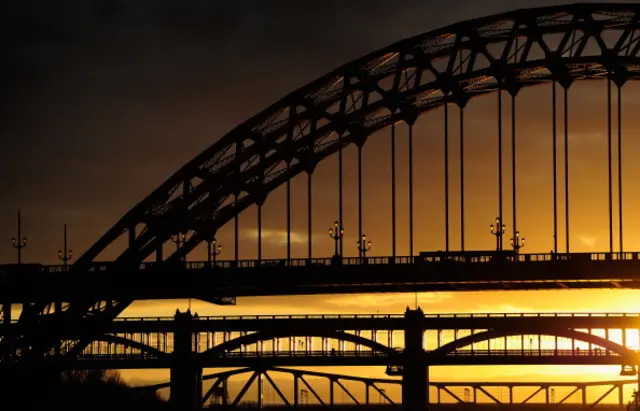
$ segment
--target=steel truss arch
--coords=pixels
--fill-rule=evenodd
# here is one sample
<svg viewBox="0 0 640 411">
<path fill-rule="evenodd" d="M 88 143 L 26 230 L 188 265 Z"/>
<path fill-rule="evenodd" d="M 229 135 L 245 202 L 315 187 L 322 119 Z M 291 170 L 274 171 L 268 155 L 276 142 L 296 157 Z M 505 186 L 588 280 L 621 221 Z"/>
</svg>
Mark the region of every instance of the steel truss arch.
<svg viewBox="0 0 640 411">
<path fill-rule="evenodd" d="M 626 80 L 640 77 L 640 41 L 634 30 L 640 29 L 640 4 L 572 4 L 564 6 L 520 10 L 459 23 L 401 41 L 343 66 L 292 93 L 234 129 L 188 163 L 130 211 L 75 263 L 74 268 L 83 270 L 109 245 L 122 235 L 128 234 L 129 246 L 116 261 L 137 265 L 179 232 L 193 233 L 183 246 L 167 259 L 177 261 L 202 242 L 212 237 L 218 228 L 253 204 L 262 204 L 270 192 L 300 173 L 313 171 L 318 162 L 350 144 L 364 144 L 370 134 L 395 122 L 404 121 L 411 125 L 420 114 L 449 103 L 465 106 L 471 98 L 504 89 L 515 95 L 520 88 L 555 81 L 568 88 L 575 79 L 594 79 L 610 76 L 621 86 Z M 234 195 L 238 196 L 237 202 L 230 201 Z M 548 36 L 555 36 L 557 45 Z"/>
<path fill-rule="evenodd" d="M 128 245 L 116 259 L 113 269 L 136 266 L 157 251 L 177 232 L 190 233 L 184 245 L 158 264 L 178 262 L 203 241 L 211 240 L 220 227 L 253 204 L 262 204 L 271 192 L 300 173 L 311 173 L 319 162 L 348 145 L 363 145 L 375 131 L 401 121 L 412 125 L 420 114 L 450 103 L 464 107 L 471 98 L 504 89 L 515 95 L 520 88 L 555 81 L 568 88 L 575 79 L 594 79 L 610 76 L 621 86 L 626 80 L 640 78 L 640 36 L 635 33 L 640 27 L 640 4 L 581 4 L 520 10 L 466 21 L 406 39 L 344 65 L 288 95 L 223 136 L 179 170 L 127 213 L 71 266 L 72 272 L 87 273 L 99 255 L 122 236 L 128 238 Z M 131 301 L 72 302 L 68 310 L 70 315 L 80 317 L 99 312 L 101 317 L 115 318 Z M 23 310 L 21 318 L 27 321 L 44 312 L 45 306 L 36 304 Z"/>
<path fill-rule="evenodd" d="M 467 336 L 448 343 L 432 351 L 429 355 L 446 355 L 453 352 L 457 349 L 476 343 L 487 341 L 492 339 L 513 336 L 533 334 L 567 338 L 570 339 L 594 344 L 618 354 L 628 361 L 628 365 L 636 365 L 640 364 L 640 360 L 635 352 L 621 345 L 601 337 L 570 329 L 560 330 L 529 329 L 527 330 L 514 331 L 508 330 L 490 330 Z"/>
<path fill-rule="evenodd" d="M 392 355 L 397 354 L 395 350 L 385 345 L 363 337 L 341 331 L 325 331 L 321 330 L 315 331 L 307 331 L 300 333 L 294 330 L 278 330 L 274 331 L 266 332 L 261 331 L 232 339 L 209 349 L 200 354 L 201 357 L 215 356 L 228 351 L 232 351 L 239 348 L 244 345 L 254 344 L 258 342 L 280 338 L 295 337 L 319 337 L 332 338 L 341 341 L 349 342 L 367 347 L 373 350 Z"/>
</svg>

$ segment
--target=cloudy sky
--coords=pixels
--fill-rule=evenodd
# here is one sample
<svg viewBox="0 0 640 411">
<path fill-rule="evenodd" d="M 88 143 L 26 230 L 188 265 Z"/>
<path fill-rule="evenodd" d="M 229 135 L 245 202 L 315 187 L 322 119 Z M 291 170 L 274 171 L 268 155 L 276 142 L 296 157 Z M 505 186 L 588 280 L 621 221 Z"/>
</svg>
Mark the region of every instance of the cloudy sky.
<svg viewBox="0 0 640 411">
<path fill-rule="evenodd" d="M 288 93 L 344 63 L 399 40 L 466 19 L 522 8 L 552 5 L 557 1 L 429 0 L 365 1 L 273 1 L 65 0 L 5 0 L 0 17 L 5 74 L 0 79 L 3 94 L 0 127 L 0 174 L 4 183 L 0 217 L 0 261 L 13 261 L 16 255 L 9 242 L 15 231 L 17 209 L 22 209 L 24 234 L 30 238 L 24 259 L 54 264 L 62 239 L 62 224 L 69 224 L 70 245 L 78 256 L 134 205 L 182 165 L 240 123 Z M 606 250 L 608 246 L 606 191 L 606 142 L 605 83 L 573 88 L 570 131 L 572 175 L 572 249 L 578 251 Z M 527 250 L 546 253 L 551 247 L 550 112 L 549 87 L 524 91 L 519 101 L 519 227 L 528 238 Z M 421 304 L 427 311 L 640 311 L 637 292 L 553 293 L 495 293 L 420 295 Z M 470 102 L 466 126 L 469 140 L 468 195 L 468 248 L 482 249 L 494 247 L 487 226 L 496 215 L 496 183 L 484 178 L 495 175 L 495 108 L 493 96 Z M 416 244 L 421 251 L 442 248 L 441 156 L 434 154 L 442 135 L 442 112 L 426 114 L 416 128 L 416 164 L 422 174 L 416 185 Z M 399 312 L 414 299 L 406 294 L 373 296 L 242 299 L 237 307 L 225 308 L 197 305 L 202 313 L 367 312 L 375 305 L 380 311 Z M 372 255 L 389 255 L 388 135 L 372 140 L 365 149 L 365 227 L 374 243 Z M 325 231 L 336 217 L 335 159 L 329 159 L 314 182 L 314 248 L 319 255 L 330 255 L 333 246 Z M 275 258 L 284 254 L 282 191 L 276 191 L 265 206 L 265 256 Z M 255 258 L 255 210 L 251 209 L 242 218 L 242 257 Z M 640 214 L 631 197 L 625 197 L 625 238 L 627 249 L 640 248 L 634 241 Z M 186 302 L 143 302 L 131 307 L 130 315 L 167 315 Z M 302 257 L 306 249 L 306 212 L 294 215 L 294 253 Z M 406 181 L 399 184 L 400 253 L 406 252 Z M 637 109 L 639 88 L 630 84 L 625 91 L 625 108 Z M 629 163 L 623 182 L 631 193 L 640 168 Z M 233 234 L 227 227 L 219 233 L 228 258 L 232 253 Z M 294 198 L 305 198 L 306 182 L 303 177 L 294 181 Z M 355 214 L 345 224 L 349 241 L 355 241 Z M 632 136 L 633 118 L 624 119 L 625 136 Z M 354 167 L 346 170 L 349 187 L 355 188 Z M 408 156 L 404 147 L 398 151 L 401 165 Z M 640 147 L 629 141 L 624 155 Z M 306 200 L 295 200 L 298 208 L 306 211 Z M 352 151 L 346 154 L 352 166 L 355 158 Z M 399 179 L 406 179 L 406 169 L 399 171 Z M 203 258 L 202 249 L 189 258 Z"/>
</svg>

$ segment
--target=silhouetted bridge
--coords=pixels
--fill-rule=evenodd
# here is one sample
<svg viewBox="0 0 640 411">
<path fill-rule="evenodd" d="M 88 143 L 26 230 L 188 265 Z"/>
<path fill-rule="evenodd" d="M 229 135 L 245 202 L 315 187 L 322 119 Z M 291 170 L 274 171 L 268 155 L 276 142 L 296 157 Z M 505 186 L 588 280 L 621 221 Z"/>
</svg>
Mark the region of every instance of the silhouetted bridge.
<svg viewBox="0 0 640 411">
<path fill-rule="evenodd" d="M 389 314 L 244 316 L 220 316 L 200 317 L 191 313 L 177 313 L 175 317 L 145 317 L 117 318 L 104 328 L 104 334 L 96 336 L 95 323 L 90 319 L 73 320 L 65 317 L 62 310 L 50 320 L 31 322 L 28 334 L 24 329 L 25 323 L 14 321 L 1 329 L 11 337 L 5 341 L 21 342 L 16 348 L 4 352 L 2 366 L 37 364 L 68 369 L 94 369 L 171 368 L 172 390 L 193 399 L 200 395 L 203 368 L 212 367 L 252 367 L 257 369 L 282 366 L 385 366 L 388 374 L 401 376 L 404 383 L 428 384 L 428 370 L 431 366 L 454 365 L 619 365 L 622 375 L 636 375 L 640 358 L 637 351 L 640 340 L 640 313 L 528 313 L 426 314 L 419 310 L 406 310 L 404 315 Z M 20 347 L 33 344 L 45 336 L 59 338 L 61 349 L 48 351 L 44 357 L 36 357 L 33 352 L 23 351 Z M 91 334 L 92 340 L 79 353 L 70 342 L 80 340 Z M 35 339 L 19 341 L 27 335 Z"/>
<path fill-rule="evenodd" d="M 624 196 L 623 138 L 622 91 L 626 82 L 640 79 L 640 4 L 581 4 L 521 10 L 466 21 L 409 38 L 344 65 L 288 95 L 219 138 L 124 215 L 71 266 L 4 265 L 0 286 L 2 310 L 2 367 L 33 361 L 51 361 L 67 365 L 97 362 L 105 344 L 127 346 L 146 354 L 164 343 L 165 334 L 171 334 L 173 348 L 153 355 L 171 357 L 172 400 L 178 409 L 188 410 L 200 405 L 198 394 L 202 358 L 261 362 L 267 354 L 290 353 L 276 358 L 297 359 L 298 347 L 259 350 L 255 354 L 229 354 L 225 359 L 216 348 L 232 345 L 233 338 L 199 352 L 194 324 L 214 325 L 215 320 L 195 321 L 188 315 L 177 316 L 172 331 L 132 329 L 135 341 L 114 331 L 123 324 L 115 320 L 135 299 L 196 298 L 219 304 L 233 304 L 238 296 L 407 291 L 442 291 L 619 288 L 640 289 L 640 263 L 637 252 L 625 251 Z M 606 81 L 606 134 L 607 198 L 608 247 L 604 253 L 577 254 L 572 252 L 572 206 L 570 170 L 569 103 L 572 84 L 581 79 Z M 534 329 L 534 319 L 520 319 L 514 324 L 506 317 L 491 324 L 469 324 L 480 331 L 436 347 L 445 359 L 508 359 L 617 361 L 629 367 L 637 365 L 637 356 L 623 339 L 621 343 L 564 325 L 549 329 L 550 317 Z M 549 189 L 528 190 L 541 210 L 546 200 L 549 217 L 534 224 L 547 227 L 536 248 L 554 251 L 549 254 L 522 254 L 522 219 L 518 220 L 521 138 L 517 138 L 519 92 L 525 87 L 548 84 L 551 110 L 548 140 Z M 347 333 L 335 323 L 304 320 L 310 324 L 326 324 L 338 338 L 384 354 L 390 370 L 402 375 L 402 394 L 406 411 L 425 411 L 428 401 L 427 385 L 430 347 L 424 347 L 423 334 L 428 331 L 423 313 L 409 310 L 397 323 L 402 325 L 402 352 L 369 338 Z M 496 97 L 495 148 L 495 200 L 490 209 L 473 209 L 485 217 L 469 220 L 469 168 L 465 169 L 465 116 L 470 99 L 491 95 Z M 421 114 L 442 109 L 442 180 L 427 196 L 442 197 L 442 208 L 423 210 L 441 229 L 414 224 L 414 153 L 435 153 L 432 135 L 437 127 L 430 122 L 425 146 L 414 149 L 414 129 Z M 336 155 L 336 210 L 322 216 L 336 222 L 329 234 L 335 245 L 333 258 L 320 258 L 312 224 L 314 218 L 313 175 L 319 163 Z M 375 206 L 375 215 L 365 213 L 363 155 L 364 143 L 385 134 L 390 131 L 389 210 Z M 263 209 L 272 193 L 283 188 L 286 226 L 281 260 L 265 260 Z M 306 214 L 306 259 L 292 259 L 292 180 L 306 175 L 304 208 L 297 204 L 296 214 Z M 379 225 L 387 213 L 390 223 L 388 257 L 367 256 L 371 246 L 365 233 L 367 220 Z M 256 210 L 256 260 L 240 259 L 240 214 Z M 407 157 L 407 210 L 398 212 L 398 140 L 406 129 Z M 467 236 L 495 218 L 495 251 L 469 251 Z M 334 347 L 342 356 L 304 345 L 315 354 L 301 357 L 315 361 L 351 358 L 374 360 L 360 351 Z M 496 338 L 506 340 L 504 349 L 474 347 L 473 355 L 449 355 L 457 349 Z M 444 252 L 418 253 L 414 242 L 416 229 L 440 238 L 426 247 Z M 218 235 L 233 243 L 233 262 L 218 262 Z M 352 221 L 357 258 L 345 253 L 343 225 Z M 351 149 L 357 169 L 354 185 L 346 184 L 344 166 Z M 275 328 L 282 324 L 284 338 L 305 328 L 293 329 L 294 320 L 263 322 Z M 200 244 L 206 244 L 206 262 L 188 262 L 188 257 Z M 254 333 L 236 337 L 234 344 L 260 335 L 269 340 L 280 336 L 254 329 Z M 506 144 L 504 99 L 510 101 L 510 143 Z M 460 118 L 454 146 L 452 139 L 450 109 Z M 358 195 L 353 211 L 345 210 L 345 191 Z M 556 343 L 555 338 L 586 341 L 586 348 Z M 542 334 L 552 332 L 554 356 L 543 345 Z M 11 319 L 11 304 L 23 304 L 17 325 Z M 398 235 L 406 235 L 406 251 L 398 252 Z M 19 228 L 16 246 L 20 264 L 23 238 Z M 407 230 L 398 230 L 398 216 L 405 214 Z M 435 168 L 421 170 L 431 182 Z M 503 235 L 511 236 L 512 248 L 505 247 Z M 100 262 L 108 252 L 115 257 L 109 262 Z M 563 104 L 558 108 L 558 85 Z M 64 264 L 68 261 L 65 235 Z M 456 211 L 450 200 L 460 200 Z M 460 180 L 452 185 L 453 172 Z"/>
<path fill-rule="evenodd" d="M 213 373 L 202 377 L 204 387 L 201 398 L 203 405 L 215 405 L 221 408 L 241 409 L 253 406 L 276 409 L 280 407 L 332 407 L 337 410 L 359 405 L 372 410 L 396 410 L 400 395 L 401 379 L 375 378 L 278 367 L 261 366 Z M 425 389 L 430 391 L 430 409 L 454 410 L 459 409 L 490 409 L 497 405 L 504 409 L 557 409 L 564 410 L 595 408 L 625 410 L 625 400 L 637 384 L 635 379 L 620 380 L 579 382 L 561 381 L 526 382 L 520 381 L 486 382 L 480 381 L 430 382 Z M 158 392 L 170 387 L 170 382 L 137 387 L 137 389 Z"/>
<path fill-rule="evenodd" d="M 181 337 L 189 340 L 189 355 L 195 354 L 198 368 L 257 366 L 317 366 L 324 365 L 357 366 L 386 365 L 390 374 L 402 374 L 402 365 L 405 360 L 407 339 L 413 334 L 424 335 L 427 343 L 420 338 L 419 361 L 431 365 L 580 364 L 612 364 L 630 367 L 634 375 L 640 336 L 640 314 L 620 313 L 533 313 L 425 314 L 420 310 L 408 310 L 404 315 L 384 314 L 361 315 L 225 316 L 200 317 L 190 313 L 178 314 L 174 317 L 127 317 L 114 320 L 103 335 L 96 338 L 80 353 L 62 350 L 48 360 L 69 368 L 170 368 Z M 91 321 L 66 321 L 61 317 L 58 323 L 43 322 L 29 325 L 32 335 L 55 335 L 63 341 L 73 341 L 86 337 Z M 12 335 L 24 335 L 23 325 L 17 320 L 8 329 Z M 14 358 L 18 362 L 23 354 L 18 349 Z"/>
</svg>

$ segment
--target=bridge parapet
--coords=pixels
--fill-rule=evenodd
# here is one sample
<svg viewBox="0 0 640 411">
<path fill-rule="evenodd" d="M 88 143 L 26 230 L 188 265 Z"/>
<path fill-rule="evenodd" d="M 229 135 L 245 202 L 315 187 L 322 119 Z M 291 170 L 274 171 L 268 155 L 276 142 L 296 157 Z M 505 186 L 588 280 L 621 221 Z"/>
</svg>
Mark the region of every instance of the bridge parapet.
<svg viewBox="0 0 640 411">
<path fill-rule="evenodd" d="M 640 261 L 640 252 L 598 252 L 576 253 L 527 253 L 511 254 L 498 257 L 496 251 L 453 251 L 447 252 L 435 251 L 433 252 L 422 252 L 417 256 L 394 256 L 350 257 L 340 257 L 337 261 L 335 257 L 317 258 L 230 260 L 217 260 L 214 265 L 211 261 L 187 261 L 171 264 L 170 269 L 177 270 L 241 269 L 257 268 L 274 269 L 319 266 L 326 266 L 345 265 L 349 266 L 372 265 L 410 265 L 452 263 L 479 264 L 495 264 L 508 262 L 515 263 L 558 263 L 570 261 L 575 262 L 591 262 Z M 14 273 L 26 274 L 31 273 L 61 273 L 74 271 L 73 265 L 47 265 L 35 263 L 31 264 L 8 264 L 0 265 L 0 270 L 5 272 L 5 275 L 10 276 Z M 107 272 L 114 269 L 123 269 L 112 261 L 95 262 L 90 265 L 89 272 Z M 159 266 L 160 262 L 142 262 L 136 266 L 135 270 L 142 271 L 154 269 Z"/>
<path fill-rule="evenodd" d="M 375 292 L 516 290 L 629 288 L 640 289 L 640 261 L 637 253 L 520 254 L 497 259 L 489 253 L 439 253 L 435 252 L 413 257 L 367 257 L 366 261 L 356 257 L 345 257 L 337 266 L 332 258 L 324 259 L 224 261 L 212 268 L 207 262 L 190 262 L 166 265 L 162 263 L 145 262 L 134 267 L 116 266 L 109 262 L 95 263 L 87 271 L 61 266 L 42 266 L 34 265 L 19 272 L 9 268 L 0 288 L 0 299 L 11 303 L 36 302 L 51 300 L 73 301 L 77 296 L 74 290 L 78 281 L 83 283 L 83 295 L 97 301 L 112 299 L 123 300 L 197 298 L 220 304 L 233 304 L 236 297 L 246 296 L 369 293 Z M 148 277 L 152 271 L 158 284 L 148 284 Z M 218 275 L 210 275 L 213 270 L 219 270 Z M 158 285 L 168 283 L 169 287 Z"/>
</svg>

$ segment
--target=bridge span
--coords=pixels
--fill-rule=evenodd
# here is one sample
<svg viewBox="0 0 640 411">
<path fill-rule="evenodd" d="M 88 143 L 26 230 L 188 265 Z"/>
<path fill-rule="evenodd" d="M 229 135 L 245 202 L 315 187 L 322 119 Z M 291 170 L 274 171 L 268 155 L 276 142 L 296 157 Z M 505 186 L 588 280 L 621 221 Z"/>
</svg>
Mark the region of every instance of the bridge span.
<svg viewBox="0 0 640 411">
<path fill-rule="evenodd" d="M 15 303 L 30 301 L 71 301 L 76 297 L 74 285 L 82 282 L 84 296 L 99 300 L 114 298 L 131 300 L 152 299 L 198 298 L 219 303 L 234 303 L 236 297 L 257 296 L 391 292 L 581 289 L 640 289 L 640 260 L 637 252 L 613 253 L 530 254 L 504 254 L 493 252 L 432 252 L 413 257 L 356 257 L 332 258 L 230 261 L 210 262 L 180 262 L 172 264 L 142 263 L 132 268 L 111 263 L 95 263 L 86 271 L 71 270 L 70 266 L 16 265 L 7 265 L 0 267 L 7 274 L 1 280 L 0 300 Z M 154 279 L 151 283 L 148 279 L 151 274 Z"/>
<path fill-rule="evenodd" d="M 60 346 L 68 349 L 50 353 L 38 363 L 68 369 L 114 368 L 119 369 L 168 368 L 172 371 L 172 390 L 182 390 L 183 395 L 201 391 L 201 376 L 203 368 L 306 366 L 383 366 L 389 375 L 401 377 L 405 384 L 413 384 L 419 376 L 426 376 L 419 383 L 428 384 L 428 367 L 458 365 L 618 365 L 622 375 L 636 375 L 640 357 L 640 314 L 615 313 L 426 314 L 419 310 L 406 310 L 404 315 L 375 314 L 371 315 L 250 316 L 246 317 L 200 317 L 189 312 L 177 313 L 175 317 L 121 318 L 112 321 L 105 334 L 92 338 L 83 351 L 77 352 L 65 341 L 76 341 L 92 334 L 91 322 L 66 321 L 61 313 L 55 327 L 49 322 L 31 324 L 31 334 L 37 338 L 41 335 L 55 336 L 61 340 Z M 34 356 L 19 349 L 5 354 L 2 365 L 11 367 L 32 363 Z M 23 326 L 19 321 L 11 324 L 9 334 L 25 335 L 19 328 Z"/>
<path fill-rule="evenodd" d="M 205 387 L 201 398 L 203 405 L 213 405 L 239 409 L 249 406 L 266 406 L 270 408 L 298 406 L 312 407 L 317 406 L 325 407 L 330 406 L 337 410 L 355 405 L 368 406 L 362 409 L 399 409 L 401 379 L 375 378 L 288 368 L 262 366 L 242 368 L 203 375 L 202 380 Z M 579 382 L 561 381 L 508 381 L 494 382 L 472 381 L 430 381 L 428 386 L 431 409 L 456 410 L 460 409 L 479 410 L 484 409 L 491 410 L 494 405 L 506 410 L 511 406 L 517 409 L 548 410 L 552 409 L 573 410 L 592 408 L 618 410 L 626 409 L 626 400 L 637 383 L 636 379 L 621 379 L 606 381 L 583 381 Z M 137 386 L 141 390 L 160 392 L 171 387 L 169 382 Z"/>
</svg>

